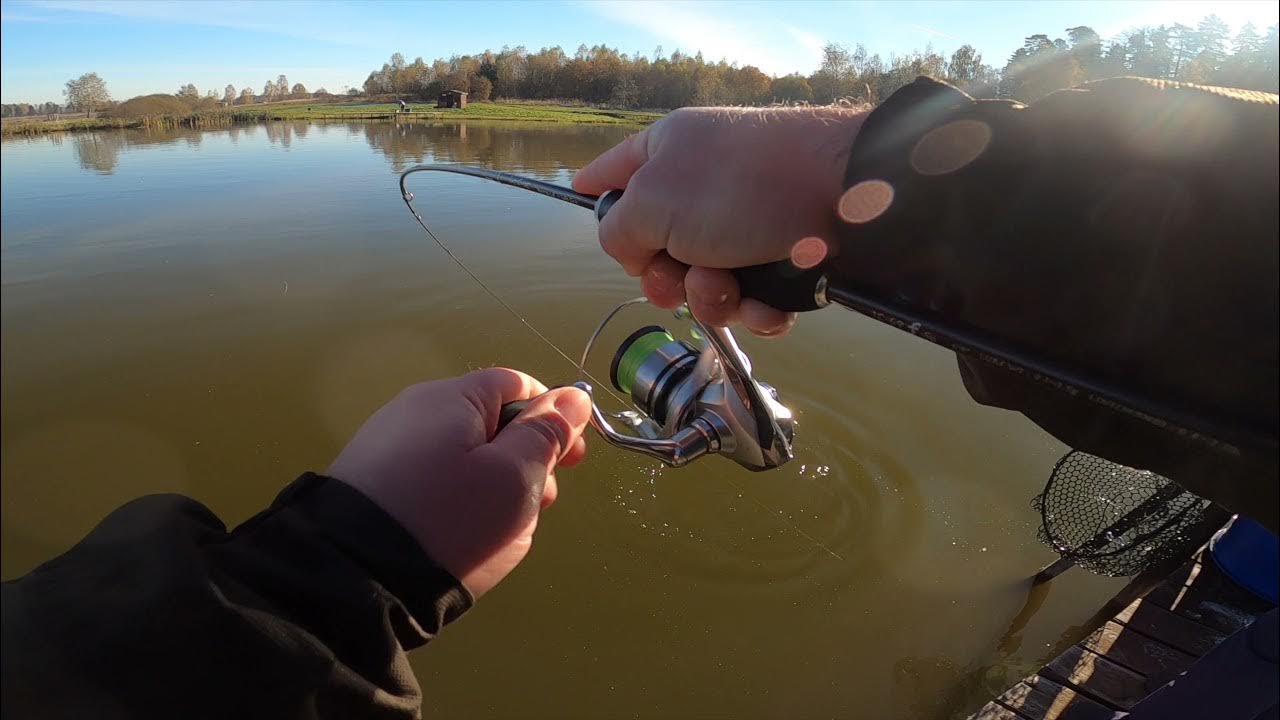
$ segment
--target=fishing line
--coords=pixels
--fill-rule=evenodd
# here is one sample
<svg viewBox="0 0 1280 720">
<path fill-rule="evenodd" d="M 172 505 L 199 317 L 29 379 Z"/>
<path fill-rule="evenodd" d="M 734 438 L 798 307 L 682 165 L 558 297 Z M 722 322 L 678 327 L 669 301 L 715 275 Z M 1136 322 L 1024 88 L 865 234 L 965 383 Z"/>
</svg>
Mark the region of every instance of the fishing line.
<svg viewBox="0 0 1280 720">
<path fill-rule="evenodd" d="M 583 363 L 577 362 L 540 331 L 465 264 L 428 226 L 413 205 L 414 196 L 405 186 L 406 177 L 417 169 L 415 168 L 403 174 L 400 179 L 400 189 L 407 208 L 432 241 L 462 270 L 495 301 L 545 344 L 592 382 L 593 388 L 601 388 L 618 402 L 626 405 L 625 401 L 610 390 L 607 384 L 601 382 L 586 369 Z M 521 185 L 520 187 L 551 195 L 542 188 L 543 184 L 533 180 L 531 185 Z M 465 172 L 463 170 L 476 170 L 469 168 L 461 168 L 451 171 L 480 177 L 489 177 L 483 173 Z"/>
</svg>

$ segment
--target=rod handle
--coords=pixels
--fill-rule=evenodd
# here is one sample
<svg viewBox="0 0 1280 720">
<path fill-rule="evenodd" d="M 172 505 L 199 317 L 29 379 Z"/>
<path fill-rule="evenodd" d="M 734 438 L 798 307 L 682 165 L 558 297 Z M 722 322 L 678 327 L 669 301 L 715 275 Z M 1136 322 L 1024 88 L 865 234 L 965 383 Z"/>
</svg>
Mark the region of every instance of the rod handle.
<svg viewBox="0 0 1280 720">
<path fill-rule="evenodd" d="M 828 303 L 825 296 L 826 282 L 825 275 L 821 265 L 808 269 L 797 268 L 789 259 L 775 262 L 734 269 L 733 273 L 739 284 L 741 297 L 755 299 L 782 311 L 791 312 L 804 312 L 820 309 Z M 595 204 L 595 215 L 599 223 L 623 195 L 623 190 L 613 189 L 599 196 Z"/>
</svg>

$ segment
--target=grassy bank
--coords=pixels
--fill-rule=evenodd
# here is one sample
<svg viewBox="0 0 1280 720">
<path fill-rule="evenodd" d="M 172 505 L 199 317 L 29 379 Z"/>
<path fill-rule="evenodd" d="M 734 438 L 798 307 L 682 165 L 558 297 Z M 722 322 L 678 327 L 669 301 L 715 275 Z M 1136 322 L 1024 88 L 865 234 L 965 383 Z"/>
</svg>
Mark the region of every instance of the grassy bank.
<svg viewBox="0 0 1280 720">
<path fill-rule="evenodd" d="M 428 103 L 410 103 L 407 118 L 444 119 L 461 119 L 613 124 L 648 124 L 662 116 L 657 112 L 618 110 L 601 108 L 520 103 L 483 103 L 475 102 L 462 109 L 438 109 Z M 399 106 L 392 104 L 343 104 L 311 105 L 299 104 L 273 108 L 269 106 L 254 110 L 269 119 L 322 119 L 396 114 Z"/>
<path fill-rule="evenodd" d="M 29 135 L 53 132 L 124 128 L 211 127 L 279 120 L 360 120 L 391 119 L 397 116 L 399 106 L 392 104 L 349 103 L 311 104 L 307 103 L 245 106 L 183 116 L 169 115 L 134 118 L 99 117 L 69 120 L 7 119 L 0 128 L 2 136 Z M 590 124 L 648 124 L 662 116 L 660 112 L 618 110 L 601 108 L 524 103 L 471 103 L 464 109 L 437 109 L 432 104 L 410 103 L 411 113 L 399 115 L 399 120 L 464 120 L 521 121 Z"/>
</svg>

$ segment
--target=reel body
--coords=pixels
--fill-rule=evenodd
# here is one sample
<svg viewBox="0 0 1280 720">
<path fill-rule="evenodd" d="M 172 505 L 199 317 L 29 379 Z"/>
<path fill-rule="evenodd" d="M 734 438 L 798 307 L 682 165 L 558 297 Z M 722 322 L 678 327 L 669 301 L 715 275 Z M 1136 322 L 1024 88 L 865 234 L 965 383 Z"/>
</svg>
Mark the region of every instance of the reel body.
<svg viewBox="0 0 1280 720">
<path fill-rule="evenodd" d="M 776 390 L 753 377 L 751 363 L 728 329 L 704 326 L 683 308 L 675 315 L 694 324 L 693 343 L 678 339 L 664 327 L 649 325 L 631 334 L 619 347 L 610 366 L 610 379 L 615 388 L 628 394 L 637 409 L 607 415 L 593 400 L 591 423 L 604 440 L 618 447 L 651 456 L 677 468 L 707 454 L 722 454 L 751 470 L 765 470 L 781 466 L 793 458 L 794 419 L 790 410 L 779 402 Z M 647 302 L 643 297 L 620 304 L 599 325 L 583 351 L 583 367 L 601 331 L 624 307 Z M 610 418 L 626 426 L 627 432 L 619 432 L 610 422 Z M 589 384 L 578 384 L 589 391 Z"/>
</svg>

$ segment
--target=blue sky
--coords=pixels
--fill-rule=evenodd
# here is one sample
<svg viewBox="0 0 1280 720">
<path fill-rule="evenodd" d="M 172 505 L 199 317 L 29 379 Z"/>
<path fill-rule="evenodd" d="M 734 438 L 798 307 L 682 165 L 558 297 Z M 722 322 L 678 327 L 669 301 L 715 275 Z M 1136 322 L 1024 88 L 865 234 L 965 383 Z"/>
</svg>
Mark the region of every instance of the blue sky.
<svg viewBox="0 0 1280 720">
<path fill-rule="evenodd" d="M 578 45 L 604 43 L 627 52 L 652 53 L 656 46 L 756 65 L 771 74 L 813 71 L 822 42 L 862 43 L 882 56 L 932 45 L 944 53 L 970 42 L 993 64 L 1000 66 L 1026 35 L 1040 32 L 1058 36 L 1075 24 L 1091 25 L 1106 38 L 1131 27 L 1176 22 L 1192 23 L 1214 12 L 1236 28 L 1250 20 L 1261 28 L 1277 23 L 1278 2 L 847 2 L 679 2 L 667 0 L 476 2 L 177 2 L 106 0 L 5 0 L 0 5 L 0 94 L 5 102 L 60 101 L 64 80 L 91 70 L 101 74 L 117 100 L 152 92 L 171 92 L 191 81 L 202 90 L 261 85 L 281 73 L 313 89 L 358 86 L 395 51 L 427 59 L 522 44 L 531 49 L 558 44 L 571 53 Z"/>
</svg>

